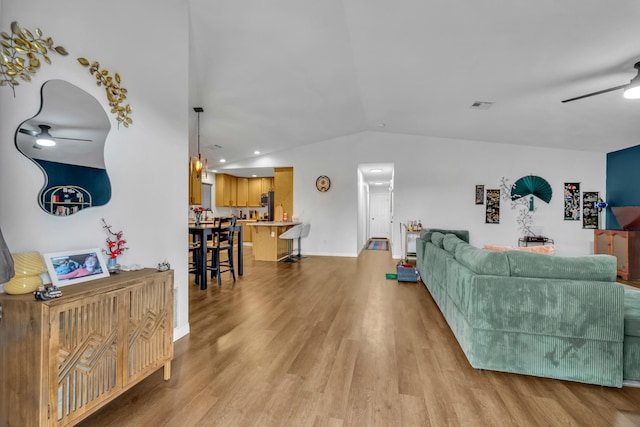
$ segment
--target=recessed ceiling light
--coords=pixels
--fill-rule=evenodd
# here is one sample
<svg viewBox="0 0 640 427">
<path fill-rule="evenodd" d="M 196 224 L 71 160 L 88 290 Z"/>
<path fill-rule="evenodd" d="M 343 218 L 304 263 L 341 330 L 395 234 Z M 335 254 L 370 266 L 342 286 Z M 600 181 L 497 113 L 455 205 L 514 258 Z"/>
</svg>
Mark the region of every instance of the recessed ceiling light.
<svg viewBox="0 0 640 427">
<path fill-rule="evenodd" d="M 254 152 L 255 155 L 259 155 L 260 153 L 261 152 L 257 150 L 255 151 Z"/>
<path fill-rule="evenodd" d="M 257 177 L 257 175 L 256 174 L 252 174 L 252 177 Z"/>
<path fill-rule="evenodd" d="M 224 163 L 227 161 L 224 159 L 220 159 L 220 163 Z"/>
<path fill-rule="evenodd" d="M 382 169 L 377 168 L 375 169 L 371 169 L 370 172 L 377 173 L 382 172 Z"/>
<path fill-rule="evenodd" d="M 385 183 L 381 182 L 374 182 L 374 185 L 382 185 Z"/>
</svg>

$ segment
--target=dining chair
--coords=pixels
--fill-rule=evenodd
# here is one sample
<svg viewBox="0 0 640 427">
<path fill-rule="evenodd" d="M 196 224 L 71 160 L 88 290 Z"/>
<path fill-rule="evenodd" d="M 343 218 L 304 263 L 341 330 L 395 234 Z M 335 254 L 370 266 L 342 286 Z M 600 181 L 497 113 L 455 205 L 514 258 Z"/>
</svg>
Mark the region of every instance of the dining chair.
<svg viewBox="0 0 640 427">
<path fill-rule="evenodd" d="M 235 231 L 236 221 L 236 217 L 226 217 L 216 218 L 212 232 L 213 237 L 211 241 L 207 242 L 207 252 L 211 254 L 211 264 L 207 269 L 211 271 L 211 277 L 217 277 L 218 287 L 222 285 L 221 274 L 225 272 L 231 272 L 234 282 L 236 280 L 233 253 Z M 226 252 L 226 259 L 222 259 L 221 255 Z"/>
</svg>

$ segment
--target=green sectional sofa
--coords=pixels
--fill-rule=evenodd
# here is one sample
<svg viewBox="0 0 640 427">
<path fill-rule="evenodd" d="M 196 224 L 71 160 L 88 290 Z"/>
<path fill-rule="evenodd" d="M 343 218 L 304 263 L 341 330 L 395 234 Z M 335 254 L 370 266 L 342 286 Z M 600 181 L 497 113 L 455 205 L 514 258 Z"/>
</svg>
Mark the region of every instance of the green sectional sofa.
<svg viewBox="0 0 640 427">
<path fill-rule="evenodd" d="M 624 287 L 616 281 L 616 258 L 606 255 L 595 255 L 576 257 L 565 257 L 518 251 L 497 252 L 476 248 L 469 244 L 469 233 L 464 230 L 449 230 L 429 229 L 423 231 L 417 241 L 417 268 L 423 281 L 446 319 L 469 362 L 475 368 L 547 377 L 621 388 L 623 379 L 623 355 L 625 299 Z"/>
</svg>

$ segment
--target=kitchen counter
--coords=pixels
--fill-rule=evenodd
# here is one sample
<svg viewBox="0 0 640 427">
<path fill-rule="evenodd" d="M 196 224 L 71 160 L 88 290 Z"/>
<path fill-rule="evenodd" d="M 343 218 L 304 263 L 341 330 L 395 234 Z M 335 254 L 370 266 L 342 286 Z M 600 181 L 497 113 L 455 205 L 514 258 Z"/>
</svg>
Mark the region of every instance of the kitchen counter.
<svg viewBox="0 0 640 427">
<path fill-rule="evenodd" d="M 251 224 L 247 224 L 247 225 L 252 226 L 274 226 L 278 227 L 287 226 L 292 226 L 300 224 L 300 222 L 295 222 L 287 221 L 289 222 L 280 221 L 282 222 L 270 221 L 265 221 L 259 220 L 261 221 L 255 221 L 257 222 Z"/>
<path fill-rule="evenodd" d="M 262 261 L 277 261 L 287 255 L 288 249 L 286 239 L 279 239 L 280 234 L 284 233 L 288 229 L 296 225 L 301 224 L 300 222 L 286 222 L 264 221 L 258 221 L 245 224 L 252 229 L 253 253 L 255 260 Z"/>
</svg>

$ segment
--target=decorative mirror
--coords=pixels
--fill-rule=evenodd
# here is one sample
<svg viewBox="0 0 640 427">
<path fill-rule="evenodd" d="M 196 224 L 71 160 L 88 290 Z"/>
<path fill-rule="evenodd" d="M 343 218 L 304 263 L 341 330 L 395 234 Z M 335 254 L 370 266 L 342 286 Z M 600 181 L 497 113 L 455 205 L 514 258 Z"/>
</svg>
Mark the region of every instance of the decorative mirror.
<svg viewBox="0 0 640 427">
<path fill-rule="evenodd" d="M 111 198 L 111 185 L 104 163 L 104 145 L 111 127 L 109 119 L 101 105 L 94 97 L 77 87 L 63 80 L 51 80 L 44 83 L 41 90 L 41 108 L 37 115 L 23 122 L 16 131 L 15 142 L 17 149 L 36 164 L 45 174 L 45 184 L 38 196 L 39 206 L 49 214 L 61 216 L 70 215 L 87 208 L 106 204 Z"/>
</svg>

